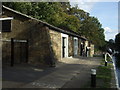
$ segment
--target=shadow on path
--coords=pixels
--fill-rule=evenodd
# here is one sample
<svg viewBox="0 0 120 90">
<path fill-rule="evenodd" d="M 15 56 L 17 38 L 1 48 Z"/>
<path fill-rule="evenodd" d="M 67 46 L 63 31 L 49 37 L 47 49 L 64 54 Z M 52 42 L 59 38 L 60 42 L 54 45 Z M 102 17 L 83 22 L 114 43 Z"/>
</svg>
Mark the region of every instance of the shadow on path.
<svg viewBox="0 0 120 90">
<path fill-rule="evenodd" d="M 83 78 L 89 78 L 90 70 L 90 69 L 99 65 L 99 61 L 98 58 L 66 58 L 67 59 L 63 59 L 62 62 L 58 62 L 56 67 L 55 68 L 47 67 L 36 67 L 31 65 L 25 64 L 20 65 L 16 65 L 13 67 L 7 66 L 3 66 L 2 77 L 3 79 L 2 86 L 3 84 L 3 88 L 14 88 L 18 87 L 18 88 L 22 87 L 33 88 L 49 88 L 51 87 L 56 88 L 60 88 L 64 86 L 65 88 L 67 85 L 68 89 L 71 83 L 67 83 L 71 80 L 78 75 L 80 76 L 78 77 L 82 79 L 81 80 L 83 80 Z M 80 82 L 81 82 L 80 79 L 78 79 Z M 32 84 L 34 83 L 35 85 Z M 77 81 L 76 83 L 78 83 Z"/>
</svg>

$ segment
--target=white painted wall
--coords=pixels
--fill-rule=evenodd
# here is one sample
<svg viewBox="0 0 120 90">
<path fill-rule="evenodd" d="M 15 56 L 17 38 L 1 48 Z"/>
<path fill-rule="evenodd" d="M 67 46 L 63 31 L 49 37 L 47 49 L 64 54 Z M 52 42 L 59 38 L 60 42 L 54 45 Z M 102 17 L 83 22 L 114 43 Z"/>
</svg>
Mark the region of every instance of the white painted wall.
<svg viewBox="0 0 120 90">
<path fill-rule="evenodd" d="M 66 48 L 65 51 L 65 55 L 66 59 L 68 56 L 68 35 L 66 34 L 61 33 L 61 59 L 63 55 L 62 52 L 63 54 L 62 48 L 62 44 L 63 40 L 62 42 L 62 37 L 63 37 L 67 38 L 65 40 L 65 44 Z"/>
</svg>

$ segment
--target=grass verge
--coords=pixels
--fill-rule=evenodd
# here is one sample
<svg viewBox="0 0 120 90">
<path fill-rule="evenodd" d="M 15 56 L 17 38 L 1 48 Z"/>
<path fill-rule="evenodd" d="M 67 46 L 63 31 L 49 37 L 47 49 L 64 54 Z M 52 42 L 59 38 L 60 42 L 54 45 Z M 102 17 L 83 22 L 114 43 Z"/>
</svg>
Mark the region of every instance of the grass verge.
<svg viewBox="0 0 120 90">
<path fill-rule="evenodd" d="M 103 64 L 97 68 L 97 76 L 96 74 L 97 83 L 96 87 L 103 88 L 110 88 L 111 86 L 112 72 L 111 67 L 112 69 L 112 63 L 108 63 L 107 67 L 106 65 L 105 67 Z"/>
<path fill-rule="evenodd" d="M 113 67 L 113 63 L 112 65 L 111 60 L 108 60 L 108 63 L 106 67 L 105 65 L 105 61 L 103 60 L 101 60 L 100 67 L 99 65 L 96 69 L 97 73 L 96 71 L 96 88 L 111 88 L 111 81 L 113 77 L 112 75 L 113 71 L 112 69 Z M 90 79 L 86 84 L 84 87 L 85 88 L 91 88 L 91 77 Z"/>
</svg>

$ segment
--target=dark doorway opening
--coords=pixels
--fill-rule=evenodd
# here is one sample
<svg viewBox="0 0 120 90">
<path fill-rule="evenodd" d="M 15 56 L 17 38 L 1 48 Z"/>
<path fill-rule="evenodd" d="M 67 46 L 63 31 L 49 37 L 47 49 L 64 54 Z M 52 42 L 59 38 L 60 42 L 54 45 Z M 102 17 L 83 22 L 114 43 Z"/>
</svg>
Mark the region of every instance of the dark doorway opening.
<svg viewBox="0 0 120 90">
<path fill-rule="evenodd" d="M 62 37 L 62 56 L 64 59 L 65 55 L 65 48 L 66 50 L 65 41 L 65 37 Z"/>
</svg>

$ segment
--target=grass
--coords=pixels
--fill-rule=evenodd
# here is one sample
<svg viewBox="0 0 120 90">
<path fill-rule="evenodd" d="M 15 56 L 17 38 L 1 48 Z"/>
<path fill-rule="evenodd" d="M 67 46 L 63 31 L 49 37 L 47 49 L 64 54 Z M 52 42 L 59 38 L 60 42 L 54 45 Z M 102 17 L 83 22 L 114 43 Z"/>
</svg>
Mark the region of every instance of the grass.
<svg viewBox="0 0 120 90">
<path fill-rule="evenodd" d="M 111 62 L 110 57 L 108 61 L 107 67 L 106 65 L 105 67 L 105 63 L 104 59 L 100 61 L 102 62 L 100 63 L 101 65 L 97 67 L 96 72 L 97 70 L 96 75 L 96 88 L 111 88 L 111 84 L 112 74 L 112 69 L 110 68 L 113 68 L 113 64 L 112 63 L 108 63 Z M 91 82 L 90 79 L 88 83 L 85 83 L 87 84 L 83 87 L 86 88 L 92 88 L 90 86 Z"/>
<path fill-rule="evenodd" d="M 93 57 L 103 57 L 103 55 L 93 55 Z"/>
<path fill-rule="evenodd" d="M 101 64 L 97 69 L 97 75 L 96 76 L 97 80 L 98 84 L 97 82 L 97 87 L 102 88 L 110 88 L 111 86 L 112 73 L 112 69 L 110 68 L 113 68 L 113 64 L 111 63 L 112 61 L 110 57 L 107 57 L 107 62 L 108 60 L 107 66 L 105 66 L 105 60 L 103 60 L 105 59 L 101 60 Z"/>
<path fill-rule="evenodd" d="M 97 82 L 97 87 L 102 88 L 110 88 L 111 86 L 112 72 L 111 67 L 112 69 L 112 64 L 110 63 L 108 63 L 108 66 L 99 66 L 97 69 L 97 75 L 96 76 L 97 80 L 98 84 Z"/>
</svg>

